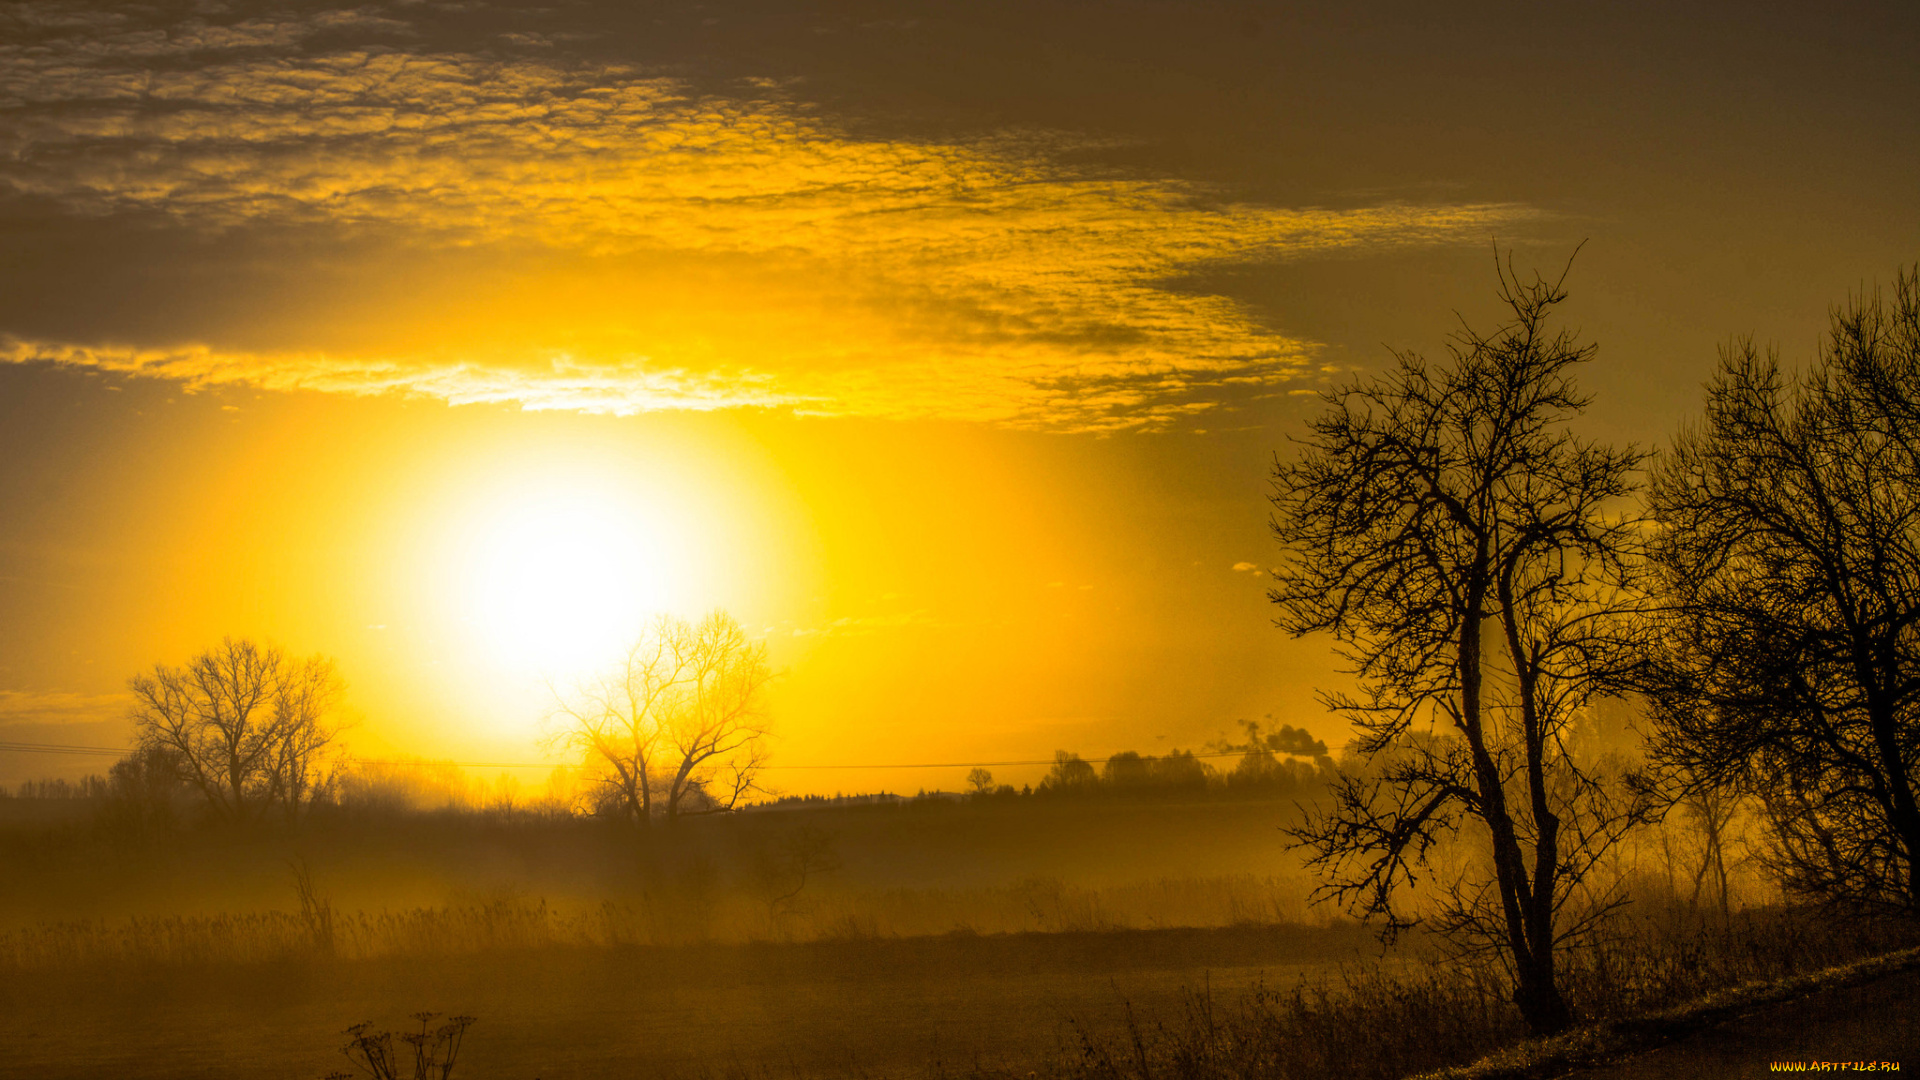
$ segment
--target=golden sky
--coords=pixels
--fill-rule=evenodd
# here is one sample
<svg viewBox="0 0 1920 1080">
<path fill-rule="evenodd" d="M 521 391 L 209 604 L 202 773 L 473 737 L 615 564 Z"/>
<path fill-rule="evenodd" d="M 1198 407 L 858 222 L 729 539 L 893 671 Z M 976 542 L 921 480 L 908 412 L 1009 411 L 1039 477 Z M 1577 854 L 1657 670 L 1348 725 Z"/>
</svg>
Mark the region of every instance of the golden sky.
<svg viewBox="0 0 1920 1080">
<path fill-rule="evenodd" d="M 1341 741 L 1311 692 L 1335 681 L 1324 644 L 1282 640 L 1262 604 L 1264 476 L 1322 387 L 1402 346 L 1438 353 L 1455 314 L 1490 315 L 1492 240 L 1543 266 L 1589 240 L 1573 278 L 1576 319 L 1600 347 L 1594 432 L 1655 443 L 1689 412 L 1720 340 L 1749 330 L 1805 353 L 1833 299 L 1917 254 L 1915 16 L 1899 5 L 1724 20 L 1708 5 L 1574 16 L 1490 4 L 1438 16 L 1409 4 L 1357 20 L 1264 4 L 460 4 L 28 3 L 0 7 L 0 245 L 0 737 L 117 744 L 126 676 L 237 632 L 336 655 L 350 684 L 356 746 L 383 752 L 533 760 L 545 689 L 660 609 L 728 608 L 771 643 L 777 666 L 777 760 L 789 764 L 1011 759 L 1195 744 L 1266 713 Z M 775 778 L 788 791 L 956 785 L 964 771 L 798 772 Z M 0 780 L 47 771 L 16 756 L 0 760 Z"/>
</svg>

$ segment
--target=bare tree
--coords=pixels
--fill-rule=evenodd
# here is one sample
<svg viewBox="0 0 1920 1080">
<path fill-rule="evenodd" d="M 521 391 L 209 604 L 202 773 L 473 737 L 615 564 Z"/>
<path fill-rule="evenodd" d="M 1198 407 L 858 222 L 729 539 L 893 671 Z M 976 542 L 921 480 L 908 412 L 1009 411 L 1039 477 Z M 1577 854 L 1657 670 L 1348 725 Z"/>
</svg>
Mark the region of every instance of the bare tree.
<svg viewBox="0 0 1920 1080">
<path fill-rule="evenodd" d="M 1728 847 L 1734 835 L 1734 823 L 1742 802 L 1736 794 L 1712 787 L 1699 787 L 1685 792 L 1679 805 L 1700 847 L 1693 872 L 1688 904 L 1690 909 L 1697 909 L 1706 886 L 1711 882 L 1718 912 L 1723 923 L 1731 918 L 1731 906 Z"/>
<path fill-rule="evenodd" d="M 1769 860 L 1790 888 L 1819 897 L 1888 904 L 1910 910 L 1920 905 L 1920 812 L 1914 782 L 1920 755 L 1920 267 L 1897 274 L 1890 302 L 1875 292 L 1834 311 L 1820 357 L 1798 381 L 1783 377 L 1777 357 L 1743 340 L 1724 352 L 1702 425 L 1679 436 L 1655 477 L 1652 506 L 1661 528 L 1654 554 L 1669 605 L 1661 626 L 1659 662 L 1652 667 L 1657 760 L 1688 781 L 1689 790 L 1729 790 L 1757 796 L 1773 833 Z"/>
<path fill-rule="evenodd" d="M 1569 912 L 1595 862 L 1643 812 L 1637 800 L 1617 796 L 1568 753 L 1564 738 L 1588 701 L 1612 688 L 1632 663 L 1620 617 L 1629 592 L 1635 524 L 1616 512 L 1643 457 L 1591 444 L 1566 431 L 1566 422 L 1588 404 L 1569 374 L 1595 350 L 1547 327 L 1565 278 L 1525 282 L 1496 258 L 1508 320 L 1489 335 L 1464 327 L 1450 346 L 1451 363 L 1437 367 L 1408 352 L 1386 376 L 1357 381 L 1330 393 L 1295 463 L 1276 463 L 1273 529 L 1286 555 L 1270 597 L 1282 610 L 1276 624 L 1298 635 L 1329 630 L 1352 665 L 1363 692 L 1327 698 L 1361 733 L 1356 748 L 1372 765 L 1335 782 L 1332 808 L 1292 831 L 1328 879 L 1318 893 L 1385 921 L 1388 933 L 1416 922 L 1400 902 L 1436 843 L 1471 821 L 1491 863 L 1491 877 L 1449 880 L 1439 924 L 1465 946 L 1492 949 L 1511 966 L 1516 1004 L 1532 1031 L 1554 1032 L 1571 1021 L 1555 977 L 1555 949 L 1587 928 L 1604 901 Z"/>
<path fill-rule="evenodd" d="M 784 917 L 798 913 L 800 897 L 807 885 L 821 876 L 839 870 L 843 865 L 836 851 L 832 834 L 813 826 L 802 826 L 773 838 L 764 839 L 754 848 L 750 871 L 751 879 L 767 904 L 770 924 L 779 928 Z"/>
<path fill-rule="evenodd" d="M 296 820 L 305 807 L 328 790 L 334 778 L 323 770 L 323 758 L 339 729 L 326 721 L 345 686 L 330 659 L 317 655 L 302 659 L 282 658 L 274 705 L 274 721 L 280 735 L 270 755 L 269 772 L 272 779 L 269 801 L 278 803 L 290 820 Z"/>
<path fill-rule="evenodd" d="M 968 772 L 966 780 L 973 793 L 976 797 L 983 797 L 992 794 L 995 789 L 993 773 L 982 767 L 975 767 Z"/>
<path fill-rule="evenodd" d="M 716 612 L 696 624 L 664 615 L 630 648 L 623 666 L 559 699 L 552 718 L 560 725 L 554 736 L 578 752 L 597 770 L 626 817 L 645 827 L 659 812 L 670 824 L 685 814 L 729 810 L 755 789 L 766 758 L 765 692 L 771 677 L 764 644 L 751 642 L 733 618 Z"/>
<path fill-rule="evenodd" d="M 666 816 L 669 824 L 687 812 L 729 811 L 755 789 L 766 762 L 768 725 L 764 695 L 772 677 L 764 643 L 753 643 L 732 616 L 717 611 L 693 626 L 685 626 L 685 691 L 666 728 L 666 744 L 676 761 L 666 787 Z"/>
<path fill-rule="evenodd" d="M 234 824 L 257 820 L 276 802 L 293 819 L 312 797 L 320 756 L 337 731 L 326 719 L 344 687 L 331 661 L 321 656 L 291 660 L 277 648 L 231 637 L 178 668 L 161 665 L 129 681 L 136 700 L 133 715 L 140 752 L 173 762 L 185 781 L 201 793 L 215 817 Z"/>
<path fill-rule="evenodd" d="M 577 687 L 570 697 L 558 696 L 553 718 L 561 724 L 555 737 L 583 755 L 597 771 L 625 818 L 644 827 L 652 824 L 656 778 L 668 711 L 678 706 L 686 646 L 684 625 L 662 615 L 651 629 L 629 648 L 622 667 Z"/>
</svg>

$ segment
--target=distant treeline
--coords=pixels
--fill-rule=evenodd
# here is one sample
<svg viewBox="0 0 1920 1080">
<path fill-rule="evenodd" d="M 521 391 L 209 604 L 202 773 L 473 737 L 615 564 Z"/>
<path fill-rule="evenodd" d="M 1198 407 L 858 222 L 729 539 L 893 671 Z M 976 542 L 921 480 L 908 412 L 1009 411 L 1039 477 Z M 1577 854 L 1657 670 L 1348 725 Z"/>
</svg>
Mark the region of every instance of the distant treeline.
<svg viewBox="0 0 1920 1080">
<path fill-rule="evenodd" d="M 425 761 L 405 764 L 367 763 L 337 760 L 316 771 L 298 817 L 281 814 L 255 816 L 251 825 L 276 828 L 325 819 L 377 819 L 417 813 L 468 813 L 502 817 L 568 817 L 580 812 L 580 800 L 572 796 L 579 783 L 571 770 L 560 768 L 543 782 L 528 785 L 510 777 L 475 778 L 453 763 Z M 0 823 L 37 824 L 88 819 L 112 834 L 128 837 L 234 823 L 214 812 L 201 792 L 183 776 L 169 755 L 160 750 L 140 750 L 115 763 L 105 776 L 25 781 L 10 790 L 0 784 Z"/>
<path fill-rule="evenodd" d="M 915 796 L 877 793 L 787 796 L 762 800 L 740 810 L 896 804 L 935 800 L 1016 804 L 1026 800 L 1183 798 L 1190 797 L 1315 798 L 1340 773 L 1323 743 L 1288 725 L 1266 734 L 1258 723 L 1245 722 L 1245 742 L 1208 744 L 1204 752 L 1222 762 L 1219 766 L 1186 749 L 1155 756 L 1126 750 L 1096 764 L 1063 749 L 1039 784 L 1020 787 L 996 783 L 987 768 L 973 769 L 967 793 L 920 792 Z M 409 765 L 341 763 L 319 776 L 303 816 L 357 816 L 436 812 L 565 817 L 620 817 L 620 807 L 601 797 L 603 789 L 573 770 L 558 766 L 542 783 L 526 784 L 510 778 L 476 780 L 454 764 L 424 761 Z M 104 822 L 136 831 L 167 831 L 207 820 L 204 801 L 175 771 L 146 751 L 117 762 L 106 776 L 21 782 L 11 791 L 0 785 L 0 799 L 92 803 Z"/>
<path fill-rule="evenodd" d="M 1242 721 L 1245 741 L 1209 743 L 1205 756 L 1224 760 L 1224 767 L 1211 763 L 1195 751 L 1176 749 L 1160 756 L 1124 750 L 1097 764 L 1067 750 L 1056 751 L 1053 765 L 1037 785 L 1014 786 L 997 782 L 989 769 L 976 766 L 967 776 L 968 791 L 960 795 L 922 790 L 915 799 L 963 799 L 974 802 L 998 802 L 1025 799 L 1190 797 L 1195 796 L 1314 797 L 1340 772 L 1324 743 L 1303 730 L 1283 724 L 1277 732 L 1264 732 L 1259 722 Z M 774 807 L 900 802 L 903 797 L 882 793 L 870 795 L 790 796 L 756 804 Z"/>
<path fill-rule="evenodd" d="M 893 804 L 905 801 L 1199 797 L 1317 797 L 1339 773 L 1324 742 L 1287 724 L 1267 732 L 1260 721 L 1240 721 L 1244 737 L 1156 755 L 1126 750 L 1095 763 L 1062 749 L 1039 783 L 1016 789 L 980 766 L 969 772 L 964 795 L 923 791 L 913 800 L 885 793 L 787 799 L 760 783 L 767 760 L 762 694 L 766 676 L 764 646 L 749 641 L 733 619 L 717 612 L 697 625 L 665 618 L 631 650 L 624 668 L 559 700 L 566 725 L 563 744 L 577 755 L 534 786 L 507 776 L 484 782 L 448 762 L 361 763 L 342 755 L 330 715 L 344 685 L 325 656 L 294 657 L 269 644 L 229 637 L 178 667 L 160 664 L 133 678 L 135 749 L 101 777 L 26 783 L 17 797 L 42 803 L 85 801 L 95 805 L 97 820 L 123 832 L 166 831 L 205 824 L 296 827 L 308 817 L 383 816 L 424 811 L 615 819 L 648 829 L 684 818 L 827 802 Z M 16 807 L 5 816 L 18 822 L 75 815 L 48 805 L 45 813 Z"/>
<path fill-rule="evenodd" d="M 1323 789 L 1337 770 L 1321 744 L 1316 755 L 1304 759 L 1257 746 L 1241 750 L 1226 768 L 1217 767 L 1188 750 L 1175 750 L 1163 755 L 1144 755 L 1132 750 L 1111 755 L 1098 766 L 1069 751 L 1057 751 L 1054 765 L 1036 787 L 1021 793 L 1040 798 L 1142 798 L 1216 794 L 1270 797 L 1308 796 Z M 1017 794 L 1011 786 L 999 785 L 988 788 L 976 783 L 974 797 L 1007 798 Z"/>
<path fill-rule="evenodd" d="M 23 781 L 10 791 L 5 785 L 0 785 L 0 798 L 13 798 L 39 800 L 70 800 L 107 798 L 112 791 L 106 778 L 96 775 L 90 775 L 74 781 L 61 778 Z"/>
</svg>

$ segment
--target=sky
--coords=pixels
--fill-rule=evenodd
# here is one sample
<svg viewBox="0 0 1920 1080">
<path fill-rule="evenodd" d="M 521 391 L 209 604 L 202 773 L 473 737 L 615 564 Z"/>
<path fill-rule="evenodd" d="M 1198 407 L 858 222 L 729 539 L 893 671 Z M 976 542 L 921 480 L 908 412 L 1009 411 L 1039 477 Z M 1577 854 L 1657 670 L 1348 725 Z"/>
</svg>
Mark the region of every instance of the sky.
<svg viewBox="0 0 1920 1080">
<path fill-rule="evenodd" d="M 1580 379 L 1595 398 L 1584 433 L 1656 448 L 1693 415 L 1722 344 L 1749 333 L 1797 364 L 1814 355 L 1830 306 L 1920 258 L 1920 11 L 1909 5 L 1332 5 L 1050 2 L 127 4 L 30 1 L 0 7 L 0 741 L 127 745 L 127 678 L 240 634 L 334 657 L 347 681 L 348 744 L 357 754 L 539 763 L 552 699 L 658 612 L 729 611 L 770 649 L 776 787 L 790 793 L 959 787 L 966 770 L 890 767 L 1201 746 L 1263 716 L 1345 741 L 1315 691 L 1342 685 L 1328 642 L 1281 635 L 1264 596 L 1270 476 L 1328 387 L 1391 362 L 1393 349 L 1440 357 L 1458 323 L 1493 324 L 1495 244 L 1523 270 L 1571 268 L 1565 319 L 1600 350 Z M 99 761 L 0 752 L 0 783 L 98 768 Z M 1003 765 L 999 778 L 1031 782 L 1043 769 Z"/>
</svg>

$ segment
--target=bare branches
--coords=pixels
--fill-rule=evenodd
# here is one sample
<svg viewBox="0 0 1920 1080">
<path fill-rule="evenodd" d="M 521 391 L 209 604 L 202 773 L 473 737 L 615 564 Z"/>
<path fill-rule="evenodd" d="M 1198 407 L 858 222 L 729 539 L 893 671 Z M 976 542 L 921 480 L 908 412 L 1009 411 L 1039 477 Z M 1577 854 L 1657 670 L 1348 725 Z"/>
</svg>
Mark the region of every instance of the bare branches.
<svg viewBox="0 0 1920 1080">
<path fill-rule="evenodd" d="M 1702 427 L 1682 434 L 1656 476 L 1652 497 L 1661 528 L 1656 551 L 1663 589 L 1675 599 L 1661 623 L 1660 659 L 1649 682 L 1661 731 L 1659 758 L 1696 788 L 1722 788 L 1762 796 L 1776 845 L 1768 859 L 1792 886 L 1814 895 L 1915 906 L 1920 903 L 1920 817 L 1914 779 L 1920 751 L 1920 448 L 1915 423 L 1920 390 L 1920 272 L 1898 274 L 1890 301 L 1875 292 L 1835 311 L 1821 358 L 1796 380 L 1783 375 L 1777 357 L 1743 340 L 1724 351 Z"/>
<path fill-rule="evenodd" d="M 1547 322 L 1565 295 L 1564 278 L 1523 280 L 1498 255 L 1499 294 L 1511 316 L 1490 334 L 1463 325 L 1441 367 L 1406 352 L 1384 376 L 1357 381 L 1330 393 L 1294 464 L 1276 463 L 1273 529 L 1286 554 L 1270 596 L 1281 612 L 1276 624 L 1295 634 L 1331 631 L 1361 684 L 1362 696 L 1327 699 L 1361 731 L 1357 746 L 1378 771 L 1336 788 L 1334 807 L 1293 833 L 1329 878 L 1321 893 L 1397 929 L 1411 921 L 1394 899 L 1414 883 L 1439 835 L 1482 826 L 1492 875 L 1449 882 L 1442 925 L 1509 958 L 1517 977 L 1516 1001 L 1536 1031 L 1556 1030 L 1570 1019 L 1553 981 L 1552 951 L 1567 927 L 1559 912 L 1598 858 L 1641 813 L 1639 801 L 1609 801 L 1568 753 L 1561 733 L 1592 697 L 1619 689 L 1636 662 L 1625 620 L 1635 609 L 1639 522 L 1616 509 L 1631 494 L 1643 454 L 1584 443 L 1564 427 L 1587 403 L 1570 374 L 1595 351 Z"/>
<path fill-rule="evenodd" d="M 1330 789 L 1334 810 L 1311 817 L 1291 835 L 1309 851 L 1307 865 L 1325 876 L 1314 898 L 1332 900 L 1368 918 L 1379 917 L 1390 936 L 1419 922 L 1394 904 L 1398 894 L 1416 884 L 1428 851 L 1443 835 L 1457 832 L 1462 814 L 1477 814 L 1480 809 L 1464 747 L 1457 738 L 1415 740 L 1399 748 L 1394 759 L 1376 776 L 1343 774 Z"/>
<path fill-rule="evenodd" d="M 557 698 L 551 720 L 559 726 L 555 737 L 581 754 L 596 769 L 626 818 L 648 826 L 658 811 L 670 824 L 684 814 L 730 811 L 757 788 L 766 757 L 765 690 L 771 679 L 764 644 L 752 642 L 732 617 L 716 612 L 696 624 L 663 615 L 629 651 L 622 667 Z"/>
<path fill-rule="evenodd" d="M 161 665 L 129 681 L 136 700 L 132 717 L 141 751 L 171 761 L 185 780 L 203 795 L 211 812 L 219 819 L 236 824 L 258 819 L 269 805 L 279 804 L 291 820 L 312 799 L 321 778 L 315 772 L 336 731 L 325 720 L 344 687 L 331 661 L 321 656 L 291 659 L 275 648 L 244 639 L 227 639 L 178 668 Z"/>
<path fill-rule="evenodd" d="M 599 780 L 607 788 L 625 817 L 643 826 L 651 823 L 661 746 L 668 717 L 685 691 L 684 667 L 688 644 L 682 623 L 662 615 L 648 633 L 630 646 L 620 667 L 576 687 L 570 696 L 555 695 L 555 708 L 549 719 L 559 726 L 553 737 L 601 768 Z"/>
</svg>

